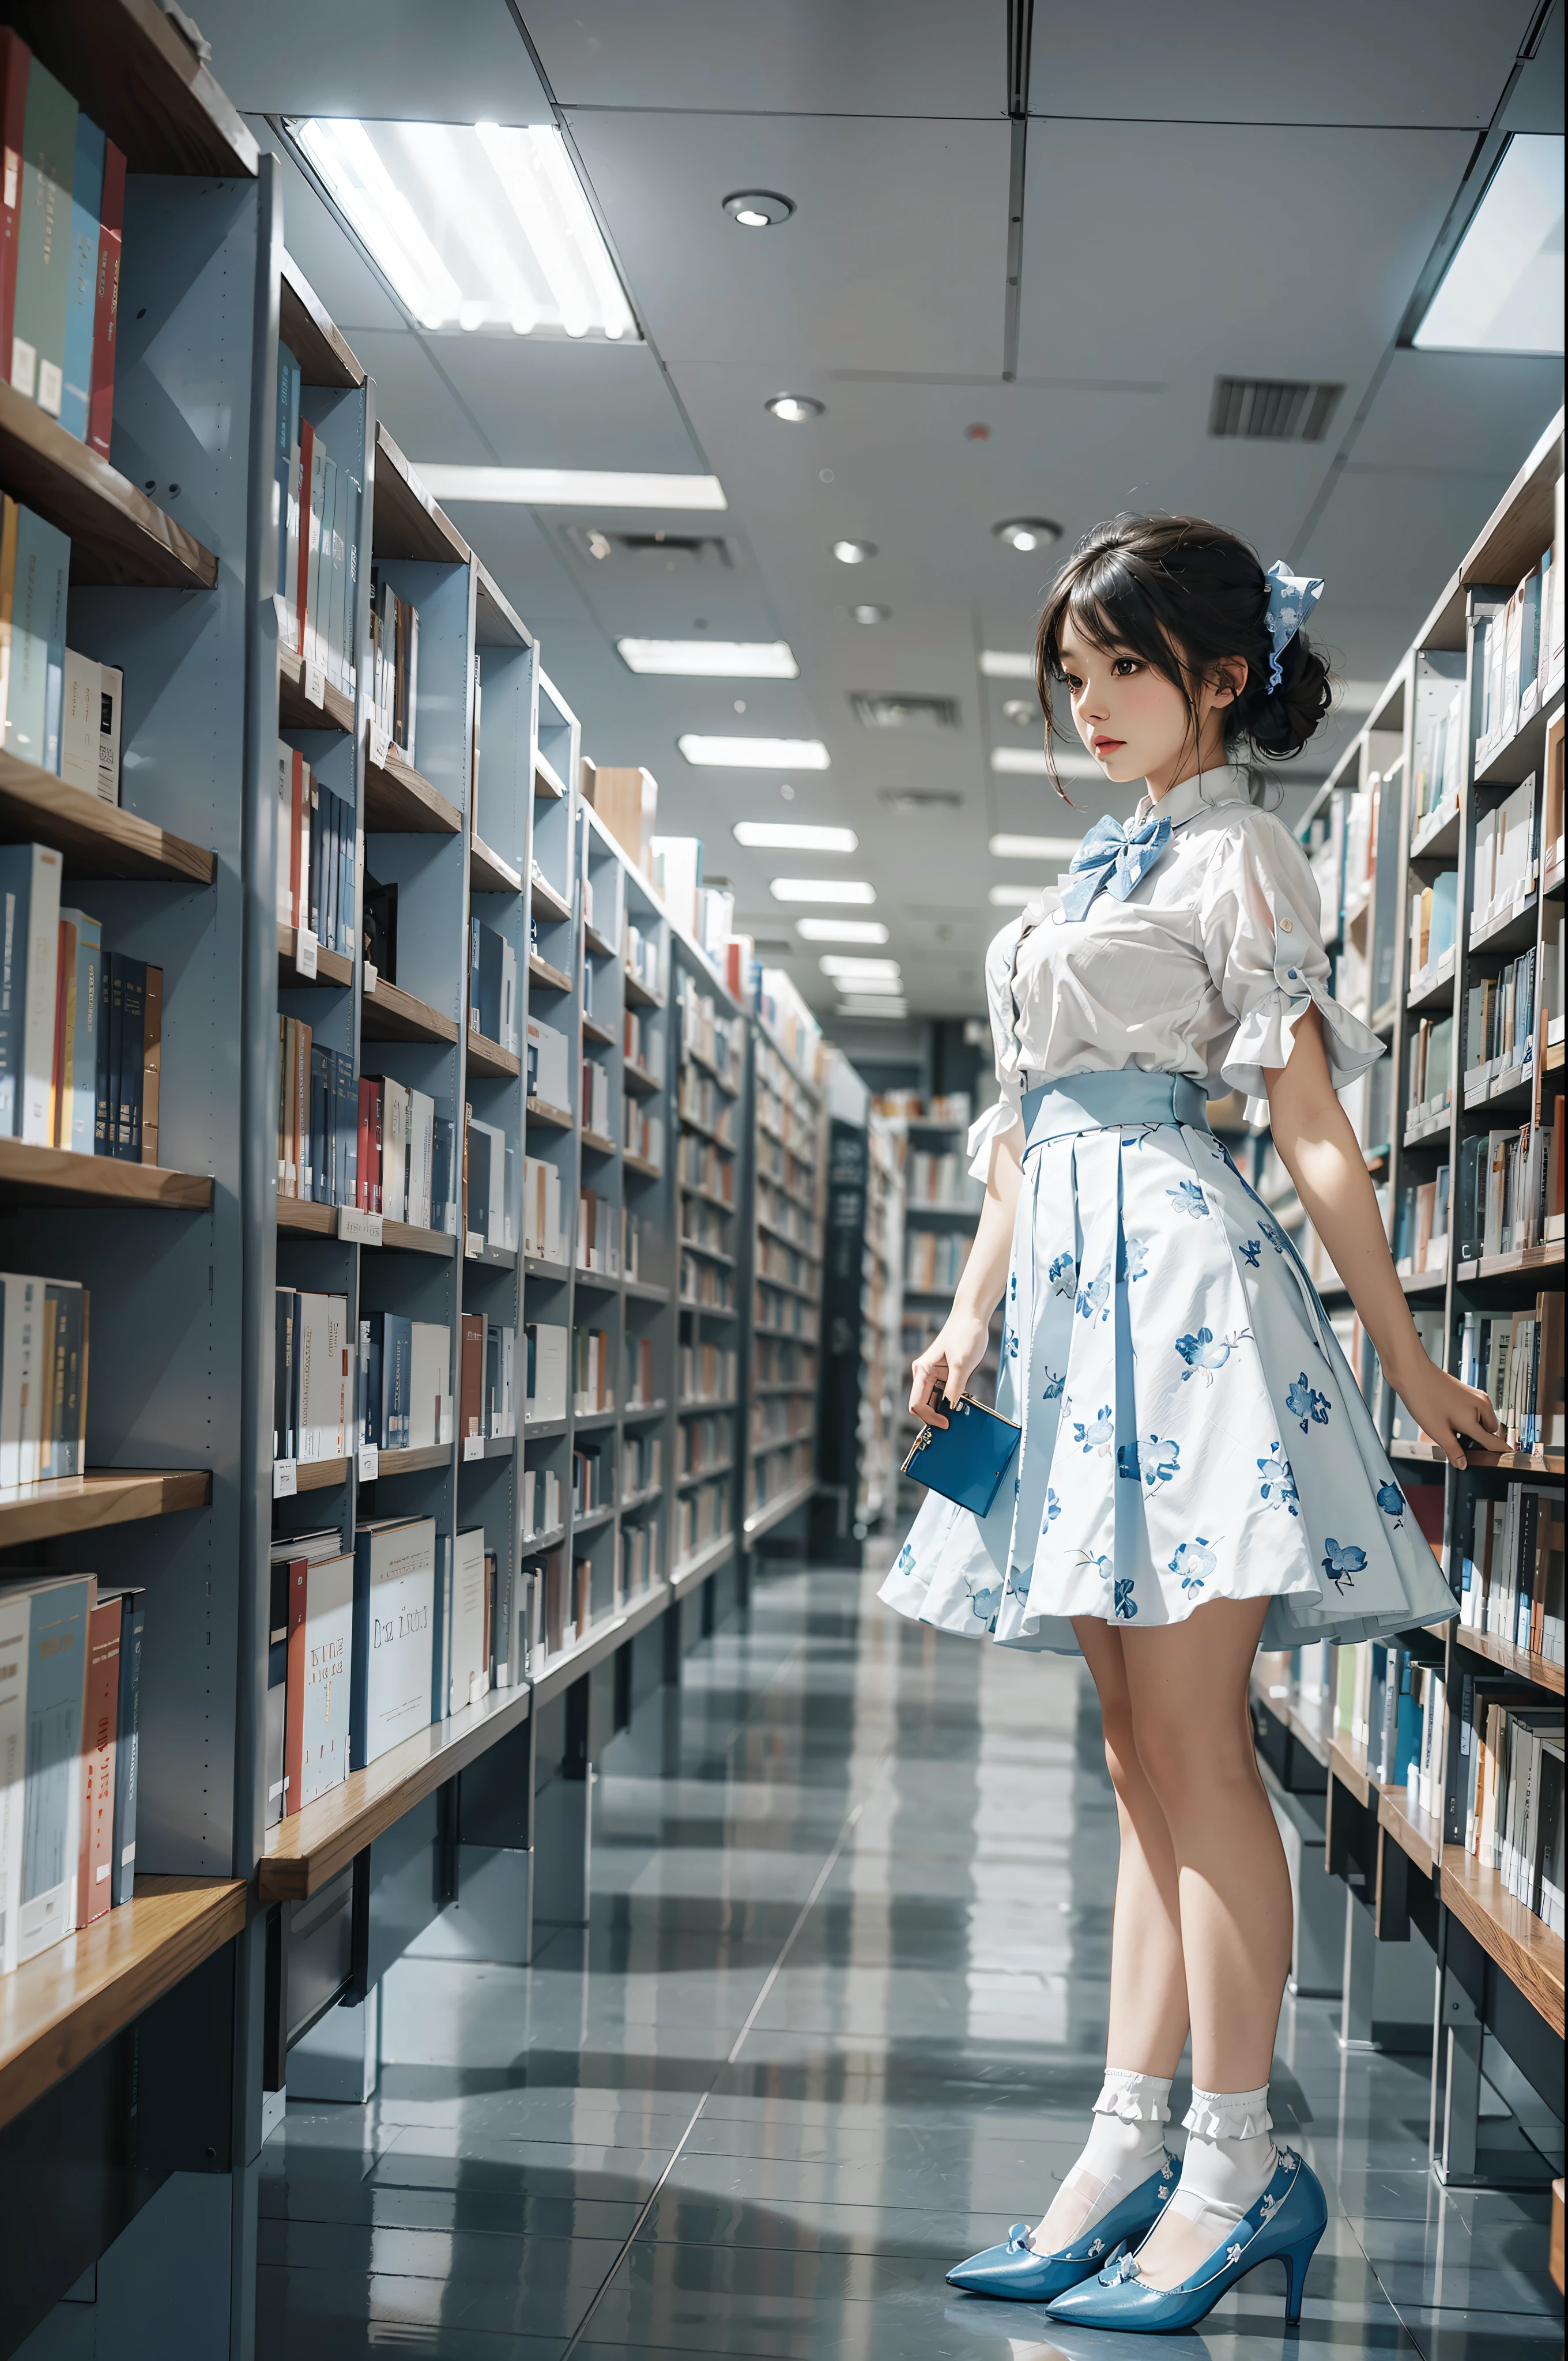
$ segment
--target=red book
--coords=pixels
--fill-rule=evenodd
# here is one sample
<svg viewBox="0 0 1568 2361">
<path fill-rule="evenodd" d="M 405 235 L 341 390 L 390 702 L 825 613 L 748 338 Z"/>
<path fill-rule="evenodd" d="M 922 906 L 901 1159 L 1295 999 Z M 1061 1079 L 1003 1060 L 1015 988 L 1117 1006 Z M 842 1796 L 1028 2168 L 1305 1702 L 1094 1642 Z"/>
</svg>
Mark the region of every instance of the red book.
<svg viewBox="0 0 1568 2361">
<path fill-rule="evenodd" d="M 356 1202 L 359 1210 L 374 1211 L 370 1164 L 370 1145 L 374 1124 L 374 1086 L 369 1078 L 362 1076 L 357 1082 L 356 1152 Z"/>
<path fill-rule="evenodd" d="M 31 54 L 14 30 L 0 30 L 0 377 L 9 381 L 18 242 L 26 104 Z"/>
<path fill-rule="evenodd" d="M 465 1312 L 461 1316 L 459 1433 L 463 1439 L 482 1434 L 484 1427 L 484 1377 L 487 1345 L 487 1316 Z"/>
<path fill-rule="evenodd" d="M 368 1211 L 383 1212 L 382 1155 L 383 1144 L 384 1089 L 381 1078 L 373 1078 L 373 1116 L 371 1127 L 371 1176 L 373 1194 Z"/>
<path fill-rule="evenodd" d="M 124 1604 L 118 1593 L 93 1608 L 89 1623 L 82 1749 L 83 1814 L 80 1853 L 76 1924 L 79 1930 L 107 1913 L 112 1903 L 116 1730 L 118 1721 L 120 1642 Z"/>
<path fill-rule="evenodd" d="M 297 648 L 302 652 L 306 645 L 307 597 L 309 564 L 309 516 L 313 451 L 313 430 L 310 422 L 304 419 L 301 425 L 300 463 L 300 496 L 301 509 L 297 590 Z"/>
<path fill-rule="evenodd" d="M 112 140 L 106 140 L 101 213 L 87 441 L 107 458 L 111 443 L 126 160 Z"/>
<path fill-rule="evenodd" d="M 67 1024 L 68 983 L 74 980 L 77 932 L 73 923 L 61 919 L 58 927 L 57 997 L 49 1131 L 51 1144 L 58 1148 L 71 1146 L 71 1116 L 67 1110 L 62 1116 L 68 1027 Z"/>
</svg>

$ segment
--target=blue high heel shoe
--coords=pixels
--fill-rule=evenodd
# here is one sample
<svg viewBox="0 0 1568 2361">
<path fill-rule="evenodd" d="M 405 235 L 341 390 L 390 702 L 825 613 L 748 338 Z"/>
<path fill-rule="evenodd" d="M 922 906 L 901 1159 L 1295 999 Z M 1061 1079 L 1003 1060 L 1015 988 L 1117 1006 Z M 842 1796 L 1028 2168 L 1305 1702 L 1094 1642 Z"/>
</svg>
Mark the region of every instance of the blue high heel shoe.
<svg viewBox="0 0 1568 2361">
<path fill-rule="evenodd" d="M 1201 2322 L 1233 2285 L 1264 2261 L 1277 2258 L 1284 2262 L 1286 2324 L 1298 2323 L 1308 2268 L 1326 2225 L 1326 2202 L 1317 2176 L 1292 2150 L 1279 2148 L 1277 2167 L 1266 2191 L 1236 2226 L 1234 2234 L 1184 2281 L 1170 2290 L 1157 2290 L 1140 2282 L 1136 2255 L 1125 2254 L 1112 2266 L 1048 2302 L 1052 2317 L 1091 2326 L 1149 2333 L 1190 2328 Z"/>
<path fill-rule="evenodd" d="M 1027 2225 L 1014 2224 L 1007 2241 L 973 2256 L 947 2273 L 948 2284 L 974 2294 L 1046 2303 L 1094 2273 L 1106 2257 L 1144 2238 L 1177 2185 L 1177 2161 L 1167 2153 L 1160 2168 L 1067 2246 L 1043 2255 L 1029 2248 Z"/>
</svg>

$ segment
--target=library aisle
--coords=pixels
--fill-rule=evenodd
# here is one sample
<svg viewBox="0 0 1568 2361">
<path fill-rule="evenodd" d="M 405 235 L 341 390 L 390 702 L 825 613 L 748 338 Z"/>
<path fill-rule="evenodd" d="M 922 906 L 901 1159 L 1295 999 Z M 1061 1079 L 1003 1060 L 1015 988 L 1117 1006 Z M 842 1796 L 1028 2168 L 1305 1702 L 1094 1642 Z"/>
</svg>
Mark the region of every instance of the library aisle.
<svg viewBox="0 0 1568 2361">
<path fill-rule="evenodd" d="M 855 2361 L 1120 2361 L 1132 2341 L 1050 2323 L 1038 2310 L 955 2295 L 943 2269 L 1044 2205 L 1077 2152 L 1102 2056 L 1115 1822 L 1092 1692 L 1078 1663 L 947 1645 L 875 1606 L 876 1575 L 784 1572 L 687 1660 L 682 1687 L 656 1692 L 603 1758 L 589 1927 L 552 1934 L 526 1969 L 404 1963 L 383 1995 L 380 2086 L 367 2105 L 295 2106 L 262 2157 L 258 2361 L 344 2361 L 367 2351 L 420 2353 L 449 2361 L 565 2361 L 565 2356 L 855 2356 Z M 1428 2060 L 1344 2052 L 1337 2040 L 1338 2000 L 1293 1998 L 1286 2003 L 1270 2094 L 1277 2125 L 1322 2177 L 1331 2210 L 1292 2349 L 1307 2361 L 1415 2353 L 1428 2361 L 1556 2361 L 1561 2310 L 1545 2266 L 1549 2194 L 1443 2191 L 1428 2172 Z M 1215 2359 L 1279 2351 L 1277 2271 L 1260 2271 L 1168 2352 Z"/>
</svg>

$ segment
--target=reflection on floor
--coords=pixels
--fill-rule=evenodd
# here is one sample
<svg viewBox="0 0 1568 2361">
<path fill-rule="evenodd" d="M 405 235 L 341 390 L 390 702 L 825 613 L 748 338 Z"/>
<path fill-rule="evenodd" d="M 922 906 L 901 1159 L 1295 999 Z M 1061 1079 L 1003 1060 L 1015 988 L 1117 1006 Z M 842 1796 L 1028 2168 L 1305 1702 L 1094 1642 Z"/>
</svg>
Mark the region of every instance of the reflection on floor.
<svg viewBox="0 0 1568 2361">
<path fill-rule="evenodd" d="M 770 1579 L 748 1618 L 705 1644 L 613 1752 L 596 1795 L 592 1928 L 552 1937 L 530 1970 L 421 1965 L 384 2010 L 380 2089 L 367 2107 L 294 2106 L 264 2153 L 258 2361 L 332 2361 L 390 2352 L 500 2361 L 690 2356 L 836 2361 L 1113 2361 L 1146 2342 L 1055 2327 L 1036 2309 L 956 2297 L 942 2269 L 1042 2207 L 1075 2152 L 1100 2077 L 1115 1831 L 1091 1689 L 1076 1661 L 1030 1659 L 927 1633 L 889 1619 L 858 1575 L 818 1572 Z M 1332 2212 L 1292 2350 L 1305 2361 L 1418 2353 L 1430 2361 L 1558 2361 L 1562 2313 L 1546 2272 L 1546 2201 L 1504 2194 L 1444 2195 L 1428 2178 L 1425 2061 L 1341 2057 L 1324 2002 L 1288 2003 L 1272 2092 L 1276 2121 L 1323 2177 Z M 1280 2270 L 1268 2265 L 1239 2287 L 1196 2335 L 1162 2340 L 1160 2353 L 1236 2361 L 1282 2349 Z"/>
</svg>

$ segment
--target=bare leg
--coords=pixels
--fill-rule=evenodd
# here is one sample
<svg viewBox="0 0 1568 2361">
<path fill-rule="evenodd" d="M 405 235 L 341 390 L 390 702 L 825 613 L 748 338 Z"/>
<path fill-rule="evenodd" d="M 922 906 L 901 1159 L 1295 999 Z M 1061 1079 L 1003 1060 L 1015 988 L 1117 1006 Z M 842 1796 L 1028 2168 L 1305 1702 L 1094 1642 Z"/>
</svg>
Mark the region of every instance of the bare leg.
<svg viewBox="0 0 1568 2361">
<path fill-rule="evenodd" d="M 1243 2092 L 1267 2084 L 1290 1946 L 1292 1904 L 1282 1846 L 1255 1762 L 1246 1701 L 1247 1680 L 1268 1601 L 1210 1601 L 1177 1627 L 1120 1633 L 1137 1754 L 1162 1807 L 1179 1871 L 1180 1930 L 1191 2016 L 1193 2084 L 1216 2092 Z M 1175 2284 L 1205 2258 L 1215 2244 L 1193 2222 L 1168 2213 L 1138 2253 L 1142 2275 L 1156 2286 Z"/>
<path fill-rule="evenodd" d="M 1120 1834 L 1120 1855 L 1113 1918 L 1107 2064 L 1167 2078 L 1173 2076 L 1187 2037 L 1188 2001 L 1183 1965 L 1177 1859 L 1163 1812 L 1136 1752 L 1122 1631 L 1095 1618 L 1075 1619 L 1074 1631 L 1098 1689 L 1107 1763 L 1115 1794 Z M 1080 2168 L 1069 2175 L 1030 2243 L 1047 2253 L 1069 2243 L 1091 2216 L 1104 2183 Z"/>
</svg>

